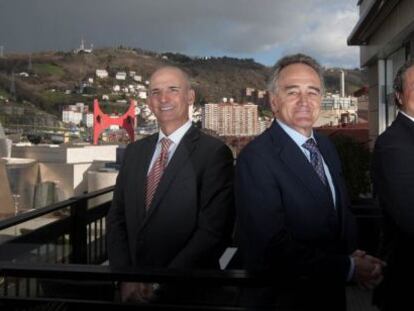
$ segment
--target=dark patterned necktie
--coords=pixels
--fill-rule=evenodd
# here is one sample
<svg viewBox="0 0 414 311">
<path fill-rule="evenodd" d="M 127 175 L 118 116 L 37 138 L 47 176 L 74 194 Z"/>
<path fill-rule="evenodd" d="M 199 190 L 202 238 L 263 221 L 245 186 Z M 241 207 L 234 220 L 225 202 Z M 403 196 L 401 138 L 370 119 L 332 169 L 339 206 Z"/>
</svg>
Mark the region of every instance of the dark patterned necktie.
<svg viewBox="0 0 414 311">
<path fill-rule="evenodd" d="M 164 138 L 160 140 L 161 144 L 161 152 L 159 156 L 155 161 L 147 177 L 146 196 L 146 209 L 148 209 L 152 201 L 154 195 L 164 171 L 165 167 L 167 166 L 168 160 L 168 154 L 169 148 L 172 142 L 169 138 Z"/>
<path fill-rule="evenodd" d="M 326 187 L 327 183 L 327 182 L 324 170 L 322 156 L 320 152 L 314 139 L 310 137 L 302 146 L 310 152 L 310 162 L 322 182 Z"/>
</svg>

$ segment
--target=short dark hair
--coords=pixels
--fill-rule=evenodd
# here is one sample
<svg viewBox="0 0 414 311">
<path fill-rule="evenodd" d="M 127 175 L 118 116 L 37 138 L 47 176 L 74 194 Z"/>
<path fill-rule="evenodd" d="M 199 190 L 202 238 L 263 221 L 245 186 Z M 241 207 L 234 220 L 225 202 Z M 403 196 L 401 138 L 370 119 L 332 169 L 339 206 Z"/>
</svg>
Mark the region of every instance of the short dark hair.
<svg viewBox="0 0 414 311">
<path fill-rule="evenodd" d="M 403 93 L 403 89 L 405 78 L 405 74 L 407 70 L 413 66 L 414 66 L 414 59 L 409 59 L 401 66 L 397 72 L 397 73 L 394 80 L 393 87 L 395 93 L 394 100 L 396 106 L 400 109 L 401 109 L 401 104 L 397 96 L 397 94 L 401 94 Z"/>
<path fill-rule="evenodd" d="M 286 67 L 293 64 L 304 64 L 310 67 L 315 70 L 319 77 L 321 82 L 322 88 L 322 92 L 323 94 L 324 86 L 323 71 L 321 65 L 313 58 L 309 56 L 304 54 L 299 53 L 297 54 L 288 55 L 282 58 L 273 66 L 272 73 L 268 85 L 268 91 L 273 95 L 277 90 L 277 83 L 280 76 L 280 72 Z"/>
</svg>

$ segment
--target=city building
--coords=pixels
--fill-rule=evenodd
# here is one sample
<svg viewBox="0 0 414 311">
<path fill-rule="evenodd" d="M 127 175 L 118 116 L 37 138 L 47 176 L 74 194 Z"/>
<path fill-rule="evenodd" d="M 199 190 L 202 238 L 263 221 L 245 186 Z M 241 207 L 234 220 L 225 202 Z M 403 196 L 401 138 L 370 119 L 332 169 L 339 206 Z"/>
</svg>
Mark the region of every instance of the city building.
<svg viewBox="0 0 414 311">
<path fill-rule="evenodd" d="M 266 90 L 262 90 L 249 87 L 248 87 L 243 90 L 242 95 L 243 99 L 248 102 L 264 107 L 265 106 L 269 106 L 269 92 Z"/>
<path fill-rule="evenodd" d="M 376 137 L 390 125 L 395 118 L 397 112 L 394 103 L 393 81 L 397 71 L 402 64 L 408 59 L 412 57 L 414 49 L 414 8 L 412 0 L 359 0 L 357 4 L 359 6 L 360 18 L 348 38 L 348 45 L 360 46 L 360 61 L 361 67 L 366 68 L 368 81 L 369 112 L 370 138 L 372 147 Z"/>
<path fill-rule="evenodd" d="M 123 72 L 117 72 L 115 77 L 117 81 L 118 80 L 126 80 L 126 76 L 127 76 L 126 72 L 122 71 Z"/>
<path fill-rule="evenodd" d="M 85 113 L 84 115 L 83 113 L 82 120 L 83 124 L 86 125 L 87 128 L 91 128 L 93 127 L 94 117 L 93 113 Z"/>
<path fill-rule="evenodd" d="M 88 116 L 87 116 L 89 112 L 88 106 L 87 105 L 86 107 L 84 103 L 77 103 L 74 105 L 68 105 L 63 108 L 62 115 L 62 121 L 65 123 L 69 123 L 73 124 L 78 125 L 82 122 L 86 125 L 86 122 L 91 122 Z M 93 115 L 92 117 L 92 124 L 93 122 Z"/>
<path fill-rule="evenodd" d="M 254 136 L 259 133 L 258 116 L 258 109 L 257 105 L 251 104 L 239 104 L 232 102 L 224 102 L 222 103 L 209 103 L 204 106 L 202 121 L 203 128 L 209 129 L 215 131 L 218 135 L 225 136 Z"/>
<path fill-rule="evenodd" d="M 85 46 L 84 40 L 82 39 L 81 38 L 81 43 L 78 49 L 75 49 L 74 52 L 76 54 L 82 53 L 86 53 L 89 54 L 93 52 L 93 44 L 91 44 L 89 49 L 88 50 Z"/>
<path fill-rule="evenodd" d="M 96 69 L 96 76 L 99 78 L 103 79 L 108 77 L 108 71 L 104 69 Z"/>
<path fill-rule="evenodd" d="M 328 93 L 324 97 L 321 104 L 321 109 L 320 116 L 313 127 L 328 126 L 336 126 L 346 124 L 354 124 L 358 122 L 358 99 L 354 97 L 349 96 L 347 97 L 343 97 L 338 94 L 333 94 Z"/>
</svg>

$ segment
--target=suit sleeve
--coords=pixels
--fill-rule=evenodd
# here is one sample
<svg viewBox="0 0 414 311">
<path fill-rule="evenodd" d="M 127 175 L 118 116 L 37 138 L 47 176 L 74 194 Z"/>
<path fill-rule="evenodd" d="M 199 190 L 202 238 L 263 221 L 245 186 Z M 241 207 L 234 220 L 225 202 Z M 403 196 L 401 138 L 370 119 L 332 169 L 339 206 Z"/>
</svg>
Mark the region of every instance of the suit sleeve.
<svg viewBox="0 0 414 311">
<path fill-rule="evenodd" d="M 380 142 L 376 146 L 374 151 L 373 168 L 373 175 L 374 185 L 378 194 L 382 206 L 387 214 L 391 216 L 393 220 L 402 232 L 410 237 L 414 237 L 414 166 L 413 162 L 414 158 L 414 148 L 410 146 L 410 142 L 401 142 L 401 144 L 386 145 Z"/>
<path fill-rule="evenodd" d="M 313 247 L 309 244 L 305 244 L 295 239 L 287 229 L 285 216 L 284 195 L 277 178 L 269 165 L 269 158 L 263 158 L 259 153 L 250 150 L 239 158 L 236 168 L 236 206 L 240 224 L 240 245 L 246 268 L 256 270 L 268 269 L 274 271 L 278 277 L 288 280 L 306 279 L 325 280 L 345 283 L 350 267 L 350 260 L 348 256 Z M 296 195 L 301 196 L 299 188 Z"/>
<path fill-rule="evenodd" d="M 117 178 L 112 203 L 106 218 L 106 224 L 107 248 L 109 263 L 111 267 L 121 268 L 130 266 L 132 265 L 131 261 L 126 224 L 125 211 L 124 188 L 125 180 L 126 176 L 125 175 L 128 160 L 128 156 L 130 152 L 130 145 L 128 145 L 120 171 Z"/>
<path fill-rule="evenodd" d="M 234 175 L 233 158 L 231 151 L 226 145 L 220 144 L 207 158 L 208 162 L 199 178 L 198 184 L 199 206 L 199 210 L 197 227 L 192 237 L 185 246 L 169 264 L 169 268 L 200 268 L 199 262 L 205 261 L 206 258 L 213 258 L 218 263 L 219 257 L 229 242 L 233 227 L 234 215 L 234 210 L 233 179 Z"/>
</svg>

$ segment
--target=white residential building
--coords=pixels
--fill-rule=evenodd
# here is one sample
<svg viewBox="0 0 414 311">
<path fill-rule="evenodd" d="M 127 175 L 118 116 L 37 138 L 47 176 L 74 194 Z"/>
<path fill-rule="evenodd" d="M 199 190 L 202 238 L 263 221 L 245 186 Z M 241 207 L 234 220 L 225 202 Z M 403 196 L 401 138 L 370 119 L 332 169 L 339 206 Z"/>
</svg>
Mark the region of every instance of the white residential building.
<svg viewBox="0 0 414 311">
<path fill-rule="evenodd" d="M 79 125 L 82 120 L 83 122 L 83 116 L 89 112 L 88 106 L 87 105 L 86 107 L 84 103 L 76 103 L 75 105 L 71 105 L 65 106 L 62 112 L 62 121 L 65 123 L 71 123 L 77 125 Z"/>
<path fill-rule="evenodd" d="M 94 120 L 94 116 L 93 113 L 85 113 L 87 114 L 83 114 L 83 118 L 82 120 L 85 125 L 89 128 L 93 127 Z"/>
<path fill-rule="evenodd" d="M 127 76 L 126 72 L 122 71 L 123 72 L 117 72 L 115 77 L 117 81 L 118 80 L 124 80 L 122 81 L 126 80 L 126 76 Z"/>
<path fill-rule="evenodd" d="M 82 120 L 82 113 L 78 111 L 68 110 L 63 110 L 62 115 L 62 121 L 65 123 L 70 123 L 74 124 L 79 125 Z"/>
<path fill-rule="evenodd" d="M 97 69 L 96 72 L 96 76 L 99 78 L 103 79 L 108 77 L 108 74 L 107 70 L 103 69 Z"/>
<path fill-rule="evenodd" d="M 147 92 L 145 91 L 139 91 L 138 94 L 138 98 L 143 99 L 147 99 Z"/>
</svg>

